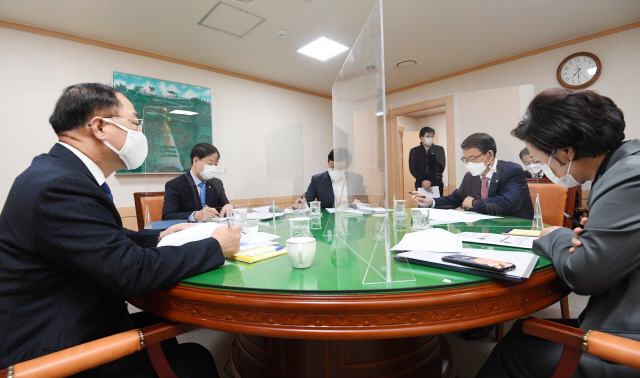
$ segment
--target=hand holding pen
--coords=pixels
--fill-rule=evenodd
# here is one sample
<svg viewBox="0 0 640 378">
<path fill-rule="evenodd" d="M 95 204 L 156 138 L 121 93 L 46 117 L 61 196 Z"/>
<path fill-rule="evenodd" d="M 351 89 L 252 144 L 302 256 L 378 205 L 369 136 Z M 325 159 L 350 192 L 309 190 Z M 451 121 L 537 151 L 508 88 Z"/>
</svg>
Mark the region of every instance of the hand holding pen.
<svg viewBox="0 0 640 378">
<path fill-rule="evenodd" d="M 583 231 L 583 227 L 586 223 L 588 218 L 586 217 L 582 217 L 581 220 L 582 221 L 578 224 L 582 227 L 578 227 L 573 230 L 576 235 L 576 237 L 571 240 L 573 247 L 570 248 L 570 253 L 574 253 L 577 247 L 583 246 L 581 241 L 578 237 L 581 233 Z"/>
</svg>

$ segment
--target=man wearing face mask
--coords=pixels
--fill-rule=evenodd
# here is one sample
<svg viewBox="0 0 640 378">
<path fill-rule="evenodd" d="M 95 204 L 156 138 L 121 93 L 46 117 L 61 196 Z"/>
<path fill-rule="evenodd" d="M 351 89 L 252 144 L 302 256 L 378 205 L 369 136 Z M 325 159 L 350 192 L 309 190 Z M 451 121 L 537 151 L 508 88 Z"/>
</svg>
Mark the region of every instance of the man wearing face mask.
<svg viewBox="0 0 640 378">
<path fill-rule="evenodd" d="M 343 148 L 337 148 L 329 153 L 328 158 L 328 170 L 324 172 L 314 175 L 307 190 L 303 196 L 307 203 L 316 200 L 321 201 L 321 208 L 329 208 L 353 205 L 364 202 L 368 204 L 368 198 L 363 183 L 363 178 L 360 174 L 353 172 L 347 170 L 352 158 L 350 152 Z M 296 208 L 302 206 L 302 197 L 293 204 Z"/>
<path fill-rule="evenodd" d="M 516 163 L 496 159 L 497 148 L 494 139 L 486 133 L 475 133 L 466 138 L 461 145 L 463 152 L 462 162 L 466 164 L 467 172 L 459 188 L 447 196 L 434 199 L 413 196 L 420 206 L 439 208 L 462 208 L 486 214 L 511 216 L 533 220 L 533 208 L 527 183 L 523 170 Z"/>
<path fill-rule="evenodd" d="M 141 131 L 142 124 L 131 102 L 119 92 L 103 84 L 77 84 L 64 89 L 49 120 L 59 139 L 50 152 L 36 157 L 28 168 L 14 181 L 0 216 L 0 351 L 0 367 L 4 367 L 121 332 L 147 325 L 142 321 L 148 314 L 128 314 L 125 298 L 142 296 L 173 285 L 182 279 L 214 269 L 239 250 L 241 228 L 220 227 L 208 238 L 178 247 L 156 247 L 159 239 L 193 225 L 176 225 L 164 231 L 145 230 L 135 233 L 124 228 L 105 179 L 117 170 L 138 168 L 146 159 L 147 139 Z M 171 367 L 180 376 L 217 376 L 213 359 L 207 350 L 197 344 L 176 344 L 162 345 Z M 157 377 L 144 350 L 78 375 L 86 377 Z"/>
<path fill-rule="evenodd" d="M 170 181 L 165 184 L 165 194 L 162 214 L 163 220 L 188 219 L 191 223 L 200 220 L 207 220 L 217 217 L 233 216 L 233 207 L 229 202 L 226 196 L 222 181 L 215 177 L 220 154 L 217 148 L 208 143 L 200 143 L 193 147 L 190 156 L 192 164 L 190 171 Z"/>
<path fill-rule="evenodd" d="M 570 91 L 555 88 L 543 91 L 532 100 L 523 119 L 513 131 L 512 135 L 525 142 L 532 155 L 543 163 L 542 169 L 550 180 L 558 185 L 570 188 L 591 180 L 591 190 L 588 203 L 589 217 L 580 228 L 548 227 L 541 232 L 539 240 L 533 242 L 533 251 L 552 260 L 559 278 L 576 294 L 590 296 L 588 304 L 577 319 L 563 319 L 554 321 L 587 330 L 600 331 L 640 342 L 640 203 L 640 141 L 636 139 L 625 141 L 625 120 L 622 110 L 609 98 L 589 90 Z M 563 345 L 524 334 L 521 321 L 517 321 L 506 336 L 498 343 L 479 373 L 477 377 L 538 377 L 551 376 L 563 352 Z M 594 355 L 582 353 L 574 377 L 640 377 L 640 372 L 633 368 L 608 361 Z"/>
<path fill-rule="evenodd" d="M 528 149 L 524 148 L 520 153 L 519 156 L 525 167 L 525 174 L 526 178 L 547 178 L 542 171 L 540 162 L 531 156 Z"/>
<path fill-rule="evenodd" d="M 419 135 L 421 141 L 420 145 L 411 149 L 409 155 L 409 168 L 412 175 L 415 179 L 415 189 L 423 188 L 428 191 L 431 191 L 431 186 L 438 186 L 442 196 L 443 192 L 443 187 L 442 174 L 446 165 L 446 159 L 443 147 L 434 144 L 435 130 L 430 127 L 423 127 L 420 131 Z"/>
</svg>

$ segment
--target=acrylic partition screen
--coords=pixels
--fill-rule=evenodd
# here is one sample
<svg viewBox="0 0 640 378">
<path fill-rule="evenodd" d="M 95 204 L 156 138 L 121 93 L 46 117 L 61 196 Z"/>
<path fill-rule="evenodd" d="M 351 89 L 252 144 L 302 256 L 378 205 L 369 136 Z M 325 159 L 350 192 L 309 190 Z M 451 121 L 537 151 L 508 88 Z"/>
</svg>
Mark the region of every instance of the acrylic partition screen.
<svg viewBox="0 0 640 378">
<path fill-rule="evenodd" d="M 306 187 L 303 163 L 302 122 L 295 120 L 273 121 L 271 115 L 274 110 L 266 107 L 157 107 L 149 106 L 144 108 L 143 131 L 147 137 L 149 148 L 149 157 L 140 169 L 144 175 L 144 192 L 148 195 L 162 195 L 166 182 L 184 176 L 192 179 L 190 174 L 185 175 L 192 167 L 191 153 L 194 146 L 202 142 L 212 144 L 216 149 L 217 166 L 213 171 L 215 185 L 207 185 L 206 202 L 219 211 L 226 201 L 236 208 L 246 208 L 249 213 L 260 207 L 274 204 L 279 208 L 291 207 L 295 199 L 302 195 Z M 154 201 L 147 199 L 142 209 L 147 227 L 154 221 L 162 220 L 162 203 L 149 206 L 148 216 L 146 204 Z M 192 201 L 195 207 L 200 199 L 194 186 L 189 189 L 179 185 L 186 192 L 179 193 L 180 201 Z M 195 128 L 189 129 L 190 125 L 198 124 L 199 117 L 208 117 L 211 130 L 201 133 Z M 202 177 L 206 165 L 213 163 L 206 156 L 200 164 L 196 158 L 196 168 Z M 190 213 L 180 209 L 170 217 L 185 219 Z M 185 130 L 191 130 L 189 135 L 185 135 Z"/>
<path fill-rule="evenodd" d="M 332 179 L 336 211 L 325 233 L 334 235 L 338 267 L 346 265 L 344 272 L 353 272 L 352 264 L 360 264 L 363 285 L 415 280 L 410 270 L 399 271 L 398 264 L 393 264 L 390 252 L 391 234 L 388 226 L 393 222 L 388 213 L 385 120 L 384 56 L 383 39 L 382 3 L 378 1 L 375 5 L 347 58 L 332 88 L 334 159 L 335 168 Z M 366 235 L 358 240 L 353 240 L 351 235 Z M 354 232 L 354 228 L 363 228 L 365 232 Z"/>
</svg>

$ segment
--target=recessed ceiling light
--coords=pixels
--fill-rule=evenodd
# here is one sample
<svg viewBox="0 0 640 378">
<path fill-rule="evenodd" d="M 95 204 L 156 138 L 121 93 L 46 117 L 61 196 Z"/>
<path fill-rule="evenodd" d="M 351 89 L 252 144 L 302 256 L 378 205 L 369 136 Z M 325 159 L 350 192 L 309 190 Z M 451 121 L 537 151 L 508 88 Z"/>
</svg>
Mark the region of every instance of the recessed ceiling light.
<svg viewBox="0 0 640 378">
<path fill-rule="evenodd" d="M 200 113 L 190 111 L 182 110 L 174 110 L 170 112 L 170 114 L 174 114 L 189 115 L 195 115 Z"/>
<path fill-rule="evenodd" d="M 349 48 L 331 40 L 325 37 L 322 37 L 297 50 L 297 52 L 304 54 L 322 61 L 324 61 L 345 51 L 349 49 Z"/>
<path fill-rule="evenodd" d="M 418 63 L 416 60 L 412 59 L 406 59 L 395 64 L 396 67 L 399 68 L 408 68 L 416 66 Z"/>
</svg>

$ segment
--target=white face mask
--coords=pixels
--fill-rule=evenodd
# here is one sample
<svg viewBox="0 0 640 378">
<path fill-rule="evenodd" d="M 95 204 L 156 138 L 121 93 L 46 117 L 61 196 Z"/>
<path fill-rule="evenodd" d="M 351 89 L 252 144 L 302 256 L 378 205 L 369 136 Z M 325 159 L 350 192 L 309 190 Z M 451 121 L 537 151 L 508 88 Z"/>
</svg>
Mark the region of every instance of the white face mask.
<svg viewBox="0 0 640 378">
<path fill-rule="evenodd" d="M 560 178 L 559 178 L 554 174 L 549 165 L 551 161 L 553 154 L 556 150 L 553 150 L 548 163 L 541 165 L 541 169 L 550 180 L 556 184 L 560 186 L 570 188 L 583 184 L 579 182 L 570 174 L 570 170 L 572 161 L 570 161 L 566 175 Z"/>
<path fill-rule="evenodd" d="M 423 140 L 425 145 L 429 147 L 433 145 L 434 143 L 434 138 L 432 137 L 428 137 L 430 138 L 424 138 Z"/>
<path fill-rule="evenodd" d="M 485 158 L 482 163 L 468 162 L 467 161 L 466 168 L 472 175 L 473 176 L 477 176 L 482 174 L 486 168 L 487 165 L 484 163 L 488 155 L 486 155 Z"/>
<path fill-rule="evenodd" d="M 345 173 L 344 171 L 335 171 L 334 169 L 330 168 L 328 168 L 328 172 L 330 176 L 332 181 L 336 181 L 339 180 L 343 178 Z"/>
<path fill-rule="evenodd" d="M 127 137 L 125 143 L 120 151 L 116 149 L 110 144 L 104 140 L 102 142 L 109 148 L 118 155 L 129 170 L 138 168 L 143 164 L 147 156 L 148 152 L 147 137 L 140 131 L 134 131 L 109 120 L 103 118 L 104 121 L 112 124 L 127 132 Z"/>
<path fill-rule="evenodd" d="M 202 178 L 206 181 L 211 179 L 214 178 L 217 172 L 217 167 L 212 165 L 206 165 L 203 163 L 203 171 L 200 171 L 196 164 L 196 169 Z"/>
<path fill-rule="evenodd" d="M 536 175 L 540 172 L 541 168 L 541 164 L 537 163 L 533 163 L 526 166 L 527 171 L 529 171 L 532 175 Z"/>
</svg>

